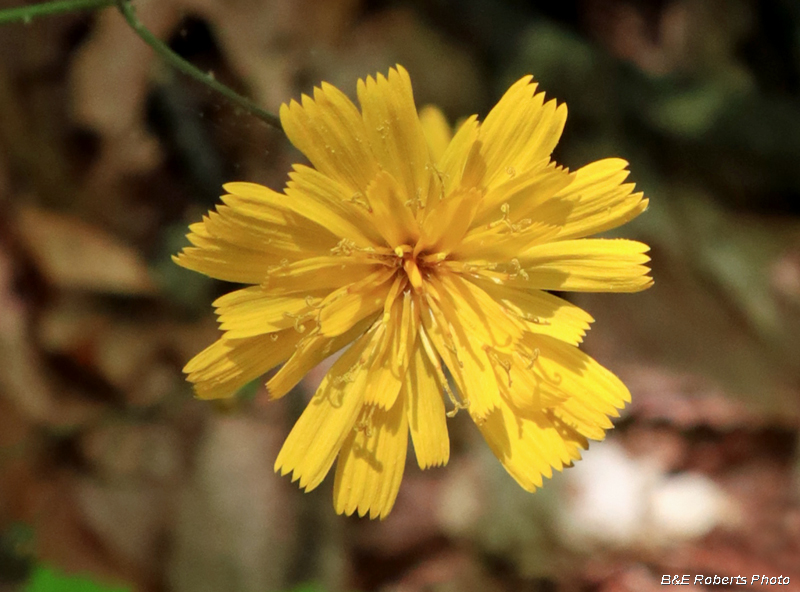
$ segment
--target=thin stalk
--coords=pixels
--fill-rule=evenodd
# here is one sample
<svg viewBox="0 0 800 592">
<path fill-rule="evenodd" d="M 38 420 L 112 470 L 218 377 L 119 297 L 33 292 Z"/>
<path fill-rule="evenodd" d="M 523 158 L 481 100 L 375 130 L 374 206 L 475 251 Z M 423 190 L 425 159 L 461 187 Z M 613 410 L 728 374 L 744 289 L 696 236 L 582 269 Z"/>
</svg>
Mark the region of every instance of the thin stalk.
<svg viewBox="0 0 800 592">
<path fill-rule="evenodd" d="M 93 10 L 107 7 L 114 4 L 116 0 L 56 0 L 54 1 L 0 10 L 0 25 L 17 22 L 30 23 L 34 18 L 84 10 Z"/>
<path fill-rule="evenodd" d="M 278 130 L 283 130 L 279 118 L 255 105 L 252 101 L 240 95 L 227 86 L 215 80 L 212 74 L 204 72 L 193 65 L 177 54 L 165 43 L 156 37 L 138 20 L 131 0 L 115 0 L 121 13 L 134 32 L 146 43 L 165 61 L 180 71 L 206 85 L 218 92 L 238 106 L 257 117 Z"/>
</svg>

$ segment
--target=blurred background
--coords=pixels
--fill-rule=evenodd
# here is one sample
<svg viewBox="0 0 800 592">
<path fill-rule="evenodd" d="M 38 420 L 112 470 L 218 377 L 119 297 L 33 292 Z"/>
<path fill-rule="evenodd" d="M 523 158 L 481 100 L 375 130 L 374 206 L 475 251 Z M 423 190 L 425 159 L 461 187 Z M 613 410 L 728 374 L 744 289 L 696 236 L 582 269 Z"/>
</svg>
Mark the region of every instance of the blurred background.
<svg viewBox="0 0 800 592">
<path fill-rule="evenodd" d="M 800 64 L 800 4 L 795 0 L 404 0 L 135 0 L 140 20 L 179 54 L 271 111 L 325 79 L 353 97 L 357 79 L 401 63 L 410 71 L 418 104 L 437 103 L 454 122 L 475 112 L 483 116 L 513 80 L 532 72 L 545 92 L 570 106 L 566 130 L 554 156 L 571 169 L 610 155 L 631 161 L 632 178 L 651 200 L 650 210 L 619 233 L 652 244 L 654 288 L 637 295 L 581 295 L 572 299 L 597 318 L 584 349 L 624 379 L 634 397 L 604 444 L 593 444 L 585 459 L 532 495 L 521 490 L 493 457 L 464 413 L 449 421 L 454 449 L 449 467 L 421 472 L 410 457 L 396 507 L 384 523 L 334 515 L 330 478 L 308 495 L 271 471 L 278 448 L 324 370 L 315 371 L 290 397 L 268 403 L 260 380 L 225 402 L 196 402 L 180 371 L 186 361 L 218 336 L 210 302 L 231 287 L 179 268 L 169 258 L 185 244 L 186 228 L 217 202 L 223 181 L 248 180 L 282 188 L 291 163 L 302 158 L 280 133 L 159 61 L 114 9 L 44 18 L 0 27 L 0 590 L 228 591 L 641 592 L 660 589 L 663 575 L 746 576 L 787 576 L 800 591 Z M 0 9 L 18 5 L 18 0 L 0 0 Z"/>
</svg>

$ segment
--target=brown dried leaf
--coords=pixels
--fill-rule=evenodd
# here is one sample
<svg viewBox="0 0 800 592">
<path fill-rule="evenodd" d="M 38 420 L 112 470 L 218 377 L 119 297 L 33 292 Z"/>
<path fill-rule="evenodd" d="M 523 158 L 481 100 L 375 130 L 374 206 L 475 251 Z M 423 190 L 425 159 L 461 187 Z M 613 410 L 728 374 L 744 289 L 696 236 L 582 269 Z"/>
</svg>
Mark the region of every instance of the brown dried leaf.
<svg viewBox="0 0 800 592">
<path fill-rule="evenodd" d="M 747 405 L 727 395 L 723 388 L 708 378 L 695 374 L 673 371 L 663 367 L 641 364 L 626 366 L 618 369 L 625 378 L 626 384 L 635 394 L 626 413 L 638 419 L 653 421 L 665 421 L 682 429 L 689 429 L 701 426 L 706 426 L 721 430 L 744 426 L 754 427 L 762 423 L 760 415 L 748 409 Z"/>
<path fill-rule="evenodd" d="M 213 417 L 201 443 L 195 461 L 196 470 L 191 481 L 182 492 L 177 512 L 174 546 L 169 568 L 170 589 L 180 592 L 214 592 L 218 590 L 277 590 L 284 589 L 293 551 L 295 518 L 290 485 L 272 472 L 272 462 L 281 444 L 281 434 L 268 423 L 251 418 L 231 416 Z"/>
<path fill-rule="evenodd" d="M 50 211 L 29 206 L 18 209 L 16 220 L 16 227 L 20 240 L 31 255 L 39 270 L 48 282 L 59 288 L 131 295 L 153 295 L 155 289 L 145 264 L 138 253 L 101 229 L 73 217 Z"/>
<path fill-rule="evenodd" d="M 45 310 L 41 316 L 37 335 L 40 346 L 48 353 L 66 357 L 78 366 L 94 373 L 121 392 L 128 402 L 136 406 L 151 405 L 186 389 L 175 360 L 187 360 L 197 350 L 197 339 L 210 340 L 203 327 L 187 326 L 157 315 L 148 317 L 147 322 L 97 311 L 96 304 L 80 296 L 63 298 Z M 191 342 L 191 347 L 185 348 L 183 341 Z"/>
<path fill-rule="evenodd" d="M 68 475 L 62 473 L 50 478 L 40 489 L 32 502 L 34 510 L 29 520 L 35 529 L 36 557 L 42 562 L 57 566 L 68 573 L 91 573 L 96 580 L 131 586 L 138 590 L 149 589 L 146 580 L 140 572 L 110 556 L 107 548 L 98 544 L 98 540 L 86 526 L 85 518 L 76 500 L 79 496 L 76 485 Z"/>
<path fill-rule="evenodd" d="M 443 476 L 434 472 L 423 473 L 419 469 L 407 465 L 406 472 L 393 510 L 384 521 L 363 521 L 359 526 L 356 544 L 365 553 L 371 556 L 384 558 L 408 554 L 443 534 L 440 524 L 431 518 L 435 515 L 439 505 Z"/>
<path fill-rule="evenodd" d="M 456 116 L 472 113 L 479 107 L 486 91 L 481 82 L 479 66 L 472 57 L 455 46 L 438 30 L 429 26 L 413 11 L 406 7 L 381 11 L 368 18 L 354 24 L 348 35 L 347 42 L 323 52 L 315 52 L 310 55 L 308 66 L 312 74 L 311 80 L 326 80 L 352 96 L 355 92 L 355 79 L 381 72 L 385 72 L 399 62 L 409 70 L 413 82 L 415 99 L 418 106 L 433 103 Z"/>
<path fill-rule="evenodd" d="M 225 55 L 234 70 L 248 86 L 256 102 L 273 111 L 294 95 L 296 74 L 304 70 L 315 53 L 327 54 L 337 42 L 344 38 L 360 4 L 360 0 L 328 0 L 324 2 L 313 0 L 270 0 L 258 2 L 251 0 L 181 0 L 185 8 L 199 12 L 212 23 Z"/>
<path fill-rule="evenodd" d="M 509 588 L 490 578 L 482 564 L 475 555 L 464 549 L 445 549 L 438 552 L 427 552 L 421 553 L 420 561 L 402 573 L 398 580 L 390 579 L 391 583 L 382 585 L 379 590 L 399 592 L 423 592 L 433 590 L 467 592 L 498 592 L 515 588 Z M 365 582 L 366 590 L 374 587 Z M 391 575 L 391 573 L 384 573 L 384 577 Z"/>
<path fill-rule="evenodd" d="M 183 461 L 181 457 L 181 443 L 176 431 L 163 424 L 150 424 L 114 422 L 100 427 L 85 434 L 81 440 L 81 448 L 85 457 L 105 479 L 130 482 L 140 482 L 168 484 L 177 481 L 181 476 Z"/>
<path fill-rule="evenodd" d="M 54 409 L 53 397 L 49 385 L 44 378 L 40 360 L 30 341 L 27 329 L 28 321 L 28 312 L 23 302 L 14 292 L 12 286 L 12 261 L 9 255 L 0 247 L 0 324 L 0 357 L 4 361 L 0 366 L 0 394 L 15 405 L 18 411 L 30 419 L 40 421 L 52 416 Z"/>
<path fill-rule="evenodd" d="M 123 138 L 124 142 L 130 143 L 129 133 L 141 127 L 144 115 L 144 103 L 147 93 L 151 70 L 156 57 L 151 48 L 138 38 L 117 10 L 106 10 L 99 14 L 91 35 L 76 53 L 70 73 L 72 94 L 72 117 L 76 123 L 94 130 L 104 138 Z M 136 13 L 141 22 L 158 37 L 166 36 L 180 21 L 179 3 L 160 0 L 137 0 Z"/>
<path fill-rule="evenodd" d="M 0 398 L 0 485 L 0 529 L 7 521 L 20 522 L 26 520 L 31 514 L 32 493 L 37 487 L 38 479 L 31 460 L 36 450 L 36 435 L 33 424 L 15 408 L 14 403 L 6 398 Z"/>
<path fill-rule="evenodd" d="M 76 482 L 75 489 L 76 503 L 80 510 L 83 529 L 91 532 L 101 544 L 103 555 L 110 556 L 119 566 L 152 580 L 159 575 L 163 562 L 159 543 L 163 538 L 171 521 L 176 493 L 174 489 L 154 486 L 139 481 L 103 482 L 85 479 Z"/>
</svg>

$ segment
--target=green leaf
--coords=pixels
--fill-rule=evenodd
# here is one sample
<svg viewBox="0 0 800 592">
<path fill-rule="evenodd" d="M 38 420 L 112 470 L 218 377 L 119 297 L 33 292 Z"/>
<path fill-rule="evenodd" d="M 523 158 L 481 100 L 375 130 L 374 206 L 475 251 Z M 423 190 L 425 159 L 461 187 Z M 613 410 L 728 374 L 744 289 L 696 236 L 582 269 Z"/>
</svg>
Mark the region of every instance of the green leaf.
<svg viewBox="0 0 800 592">
<path fill-rule="evenodd" d="M 74 576 L 65 574 L 48 567 L 39 565 L 33 572 L 29 581 L 24 589 L 24 592 L 131 592 L 132 588 L 105 585 L 83 576 Z"/>
<path fill-rule="evenodd" d="M 290 592 L 326 592 L 324 588 L 320 584 L 313 582 L 308 582 L 301 584 L 289 591 Z"/>
</svg>

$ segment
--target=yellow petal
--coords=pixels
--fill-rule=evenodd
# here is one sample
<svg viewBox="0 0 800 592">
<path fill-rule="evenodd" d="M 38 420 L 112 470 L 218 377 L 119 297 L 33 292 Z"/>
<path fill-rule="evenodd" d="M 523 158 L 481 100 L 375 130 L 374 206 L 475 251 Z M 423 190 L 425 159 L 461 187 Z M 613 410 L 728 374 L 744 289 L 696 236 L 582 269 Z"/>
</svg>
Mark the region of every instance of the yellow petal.
<svg viewBox="0 0 800 592">
<path fill-rule="evenodd" d="M 419 324 L 418 310 L 416 302 L 409 291 L 405 291 L 402 297 L 399 326 L 395 326 L 394 338 L 392 342 L 391 362 L 394 366 L 394 370 L 398 375 L 403 372 L 408 366 L 413 349 Z"/>
<path fill-rule="evenodd" d="M 532 215 L 538 206 L 555 196 L 574 182 L 574 177 L 565 169 L 551 162 L 546 158 L 526 171 L 518 172 L 507 180 L 488 191 L 475 218 L 475 232 L 483 231 L 482 225 L 509 230 L 511 225 L 520 225 L 525 218 L 539 219 Z"/>
<path fill-rule="evenodd" d="M 431 156 L 434 162 L 438 162 L 447 148 L 453 135 L 450 127 L 445 116 L 439 108 L 433 105 L 428 105 L 419 110 L 419 117 L 428 145 Z"/>
<path fill-rule="evenodd" d="M 526 490 L 533 491 L 543 483 L 542 477 L 548 478 L 552 477 L 552 469 L 561 470 L 580 458 L 580 449 L 589 446 L 585 439 L 550 413 L 532 413 L 525 417 L 516 413 L 504 402 L 480 424 L 479 428 L 492 451 L 512 477 Z"/>
<path fill-rule="evenodd" d="M 178 265 L 219 280 L 238 283 L 258 283 L 264 280 L 270 268 L 274 265 L 261 253 L 238 248 L 234 246 L 227 246 L 223 248 L 213 250 L 202 248 L 187 247 L 180 253 L 171 258 Z"/>
<path fill-rule="evenodd" d="M 366 247 L 380 243 L 380 235 L 369 220 L 363 194 L 354 195 L 348 192 L 346 187 L 314 169 L 295 164 L 285 191 L 285 201 L 294 204 L 292 209 L 321 224 L 339 237 L 352 240 L 357 246 Z"/>
<path fill-rule="evenodd" d="M 410 292 L 406 291 L 398 298 L 394 299 L 389 313 L 384 315 L 382 322 L 385 330 L 380 348 L 381 350 L 371 371 L 365 402 L 383 409 L 388 409 L 394 404 L 406 378 L 409 365 L 409 354 L 412 350 L 416 337 L 417 313 Z M 408 285 L 403 281 L 402 286 Z"/>
<path fill-rule="evenodd" d="M 517 254 L 534 246 L 548 241 L 557 236 L 560 227 L 536 220 L 520 231 L 504 229 L 498 227 L 470 233 L 456 248 L 452 254 L 452 260 L 475 262 L 482 261 L 512 261 L 517 258 Z"/>
<path fill-rule="evenodd" d="M 393 280 L 395 272 L 391 269 L 383 268 L 356 282 L 334 292 L 326 298 L 320 306 L 319 319 L 320 333 L 330 338 L 344 333 L 361 320 L 375 314 L 382 309 Z"/>
<path fill-rule="evenodd" d="M 360 517 L 369 513 L 371 519 L 379 517 L 383 519 L 393 507 L 403 475 L 408 445 L 408 424 L 404 400 L 402 400 L 388 410 L 372 407 L 365 407 L 361 414 L 365 425 L 351 431 L 343 445 L 338 459 L 334 485 L 334 506 L 337 513 L 350 515 L 357 511 Z"/>
<path fill-rule="evenodd" d="M 594 319 L 580 308 L 563 299 L 539 290 L 519 289 L 483 280 L 476 280 L 477 285 L 512 314 L 525 321 L 527 330 L 538 334 L 549 335 L 566 342 L 575 345 L 581 342 Z"/>
<path fill-rule="evenodd" d="M 361 246 L 368 246 L 371 242 L 369 237 L 360 227 L 368 227 L 364 222 L 358 206 L 342 200 L 336 192 L 336 186 L 332 183 L 327 183 L 324 176 L 310 169 L 300 167 L 292 174 L 285 195 L 258 184 L 241 182 L 227 183 L 223 187 L 231 194 L 223 197 L 225 203 L 241 213 L 257 211 L 272 208 L 292 212 L 318 225 L 312 232 L 330 232 L 340 239 L 344 238 L 352 240 Z"/>
<path fill-rule="evenodd" d="M 434 367 L 418 344 L 410 361 L 408 372 L 408 378 L 405 382 L 400 396 L 407 401 L 408 421 L 412 440 L 418 464 L 421 469 L 448 464 L 450 452 L 449 439 L 446 421 L 446 414 L 442 390 Z"/>
<path fill-rule="evenodd" d="M 290 357 L 302 335 L 293 329 L 288 329 L 274 334 L 257 336 L 245 339 L 227 339 L 223 337 L 195 356 L 183 369 L 187 375 L 187 380 L 193 383 L 198 398 L 207 399 L 231 396 L 240 388 Z"/>
<path fill-rule="evenodd" d="M 523 331 L 518 321 L 503 311 L 501 306 L 477 285 L 455 274 L 443 274 L 430 280 L 431 292 L 435 291 L 436 300 L 448 320 L 455 328 L 457 336 L 463 326 L 464 333 L 470 333 L 482 344 L 492 348 L 512 351 L 515 343 L 522 337 Z"/>
<path fill-rule="evenodd" d="M 410 79 L 404 67 L 398 66 L 389 70 L 388 79 L 379 73 L 376 79 L 369 77 L 364 81 L 358 80 L 357 91 L 369 143 L 381 168 L 397 180 L 404 201 L 413 200 L 425 203 L 431 183 L 430 163 L 431 159 L 427 142 L 415 107 Z"/>
<path fill-rule="evenodd" d="M 350 434 L 363 405 L 365 387 L 371 361 L 367 353 L 371 350 L 373 334 L 368 332 L 342 354 L 323 380 L 316 393 L 294 426 L 279 453 L 275 463 L 275 471 L 283 475 L 292 472 L 292 481 L 299 480 L 299 486 L 309 491 L 319 485 L 328 472 L 344 442 Z"/>
<path fill-rule="evenodd" d="M 317 170 L 345 186 L 353 193 L 364 192 L 368 184 L 377 172 L 376 162 L 370 148 L 364 123 L 355 105 L 340 91 L 324 82 L 321 89 L 315 89 L 313 100 L 306 96 L 302 96 L 302 106 L 295 101 L 281 106 L 280 115 L 282 126 L 289 139 L 311 162 Z"/>
<path fill-rule="evenodd" d="M 436 203 L 432 208 L 430 202 L 422 227 L 422 236 L 415 248 L 415 254 L 428 252 L 446 254 L 458 246 L 468 229 L 483 197 L 480 190 L 473 188 L 462 190 L 457 190 L 440 201 L 429 200 Z"/>
<path fill-rule="evenodd" d="M 473 170 L 466 171 L 467 164 L 472 154 L 473 159 L 478 159 L 480 155 L 480 145 L 477 141 L 479 126 L 477 117 L 473 115 L 461 125 L 439 160 L 436 163 L 436 170 L 441 179 L 445 195 L 449 194 L 461 185 L 467 188 L 475 187 L 483 177 L 484 172 L 483 161 L 473 163 Z"/>
<path fill-rule="evenodd" d="M 528 352 L 522 349 L 514 354 L 494 353 L 492 362 L 500 390 L 506 401 L 517 411 L 523 413 L 537 412 L 555 407 L 563 402 L 569 397 L 558 389 L 542 387 L 543 379 L 535 370 L 536 352 Z"/>
<path fill-rule="evenodd" d="M 271 269 L 283 261 L 290 262 L 302 256 L 306 257 L 329 252 L 336 244 L 337 240 L 335 236 L 326 231 L 319 232 L 318 226 L 289 212 L 283 213 L 269 209 L 259 212 L 260 218 L 244 214 L 227 206 L 218 206 L 217 212 L 211 212 L 199 223 L 190 226 L 191 233 L 187 237 L 194 246 L 186 248 L 173 259 L 179 265 L 222 280 L 241 283 L 262 283 Z"/>
<path fill-rule="evenodd" d="M 439 302 L 429 302 L 429 314 L 423 314 L 422 318 L 426 333 L 435 347 L 438 354 L 447 366 L 463 398 L 467 401 L 470 415 L 477 421 L 482 421 L 488 413 L 495 409 L 501 398 L 497 380 L 486 350 L 459 322 L 457 317 L 453 316 L 451 310 L 443 314 Z"/>
<path fill-rule="evenodd" d="M 280 369 L 266 384 L 268 394 L 271 399 L 277 399 L 288 393 L 304 376 L 321 362 L 347 345 L 365 332 L 375 320 L 367 317 L 355 325 L 348 331 L 334 338 L 329 338 L 319 334 L 309 335 L 300 341 L 289 359 Z"/>
<path fill-rule="evenodd" d="M 393 370 L 391 363 L 391 343 L 395 331 L 391 328 L 387 329 L 384 325 L 382 332 L 382 336 L 375 362 L 370 372 L 369 382 L 365 397 L 365 404 L 378 407 L 384 409 L 389 408 L 395 403 L 403 381 Z M 405 366 L 402 370 L 402 376 L 405 377 Z"/>
<path fill-rule="evenodd" d="M 411 203 L 395 179 L 386 172 L 381 172 L 376 177 L 367 190 L 368 201 L 372 209 L 371 214 L 374 225 L 383 236 L 386 242 L 392 249 L 404 245 L 414 244 L 419 234 L 419 228 Z"/>
<path fill-rule="evenodd" d="M 544 103 L 544 93 L 535 94 L 536 84 L 531 84 L 531 76 L 526 76 L 512 86 L 505 94 L 487 116 L 480 129 L 479 139 L 483 144 L 482 154 L 486 164 L 484 183 L 490 189 L 527 170 L 551 154 L 560 137 L 566 120 L 567 110 L 564 104 L 557 106 L 554 100 Z"/>
<path fill-rule="evenodd" d="M 628 222 L 643 212 L 648 204 L 648 200 L 644 199 L 641 193 L 632 193 L 634 187 L 633 183 L 623 184 L 628 175 L 626 161 L 619 159 L 605 159 L 589 164 L 576 171 L 573 182 L 557 194 L 556 199 L 570 205 L 568 214 L 561 223 L 561 229 L 558 235 L 559 239 L 579 238 L 609 230 Z M 537 211 L 533 214 L 544 218 L 548 213 Z"/>
<path fill-rule="evenodd" d="M 547 243 L 530 248 L 519 256 L 519 261 L 524 273 L 508 283 L 512 285 L 523 285 L 545 290 L 613 292 L 634 292 L 642 290 L 652 285 L 652 279 L 648 276 L 649 268 L 645 265 L 650 259 L 645 253 L 650 249 L 647 245 L 634 241 L 619 239 L 579 239 Z"/>
<path fill-rule="evenodd" d="M 463 170 L 460 175 L 460 187 L 478 187 L 485 191 L 486 187 L 484 180 L 486 173 L 486 164 L 483 154 L 482 156 L 483 145 L 480 140 L 476 140 L 471 146 L 466 155 L 466 159 L 464 163 Z"/>
<path fill-rule="evenodd" d="M 326 223 L 328 212 L 327 204 L 313 203 L 304 204 L 296 208 L 290 207 L 286 196 L 259 184 L 243 182 L 231 182 L 222 186 L 228 193 L 221 197 L 222 201 L 237 215 L 260 222 L 278 230 L 295 234 L 300 233 L 317 233 L 326 238 L 326 242 L 339 241 L 338 237 L 327 229 Z"/>
<path fill-rule="evenodd" d="M 336 238 L 328 233 L 314 233 L 318 226 L 290 212 L 284 212 L 268 209 L 259 212 L 259 217 L 251 216 L 225 205 L 218 205 L 215 211 L 210 212 L 203 220 L 202 226 L 208 232 L 203 236 L 223 240 L 241 247 L 262 252 L 266 256 L 279 260 L 286 257 L 292 259 L 313 254 L 323 254 L 335 245 Z"/>
<path fill-rule="evenodd" d="M 478 258 L 501 261 L 508 261 L 516 257 L 518 253 L 538 244 L 551 240 L 557 236 L 570 209 L 570 205 L 559 201 L 562 211 L 561 219 L 555 219 L 537 214 L 537 204 L 554 202 L 553 196 L 571 182 L 571 176 L 562 168 L 551 165 L 540 167 L 528 173 L 520 175 L 492 190 L 482 201 L 469 233 L 453 252 L 454 257 L 463 260 Z"/>
<path fill-rule="evenodd" d="M 539 388 L 563 395 L 566 399 L 555 406 L 554 413 L 567 424 L 586 437 L 598 440 L 604 439 L 605 430 L 614 427 L 609 418 L 619 416 L 618 412 L 630 399 L 630 392 L 619 379 L 595 360 L 578 349 L 555 339 L 543 336 L 537 336 L 529 341 L 538 351 L 538 356 L 533 369 L 539 378 Z"/>
<path fill-rule="evenodd" d="M 374 259 L 362 256 L 344 256 L 339 255 L 307 258 L 293 263 L 286 262 L 282 265 L 271 267 L 265 277 L 260 280 L 266 292 L 273 296 L 296 293 L 304 295 L 313 294 L 319 291 L 340 288 L 357 282 L 387 269 L 385 266 L 376 263 Z"/>
<path fill-rule="evenodd" d="M 244 338 L 294 327 L 299 331 L 305 331 L 304 322 L 309 321 L 314 317 L 314 305 L 322 300 L 320 292 L 303 296 L 270 296 L 262 286 L 253 286 L 226 294 L 213 303 L 216 307 L 221 329 L 227 332 L 226 337 L 230 339 Z"/>
</svg>

